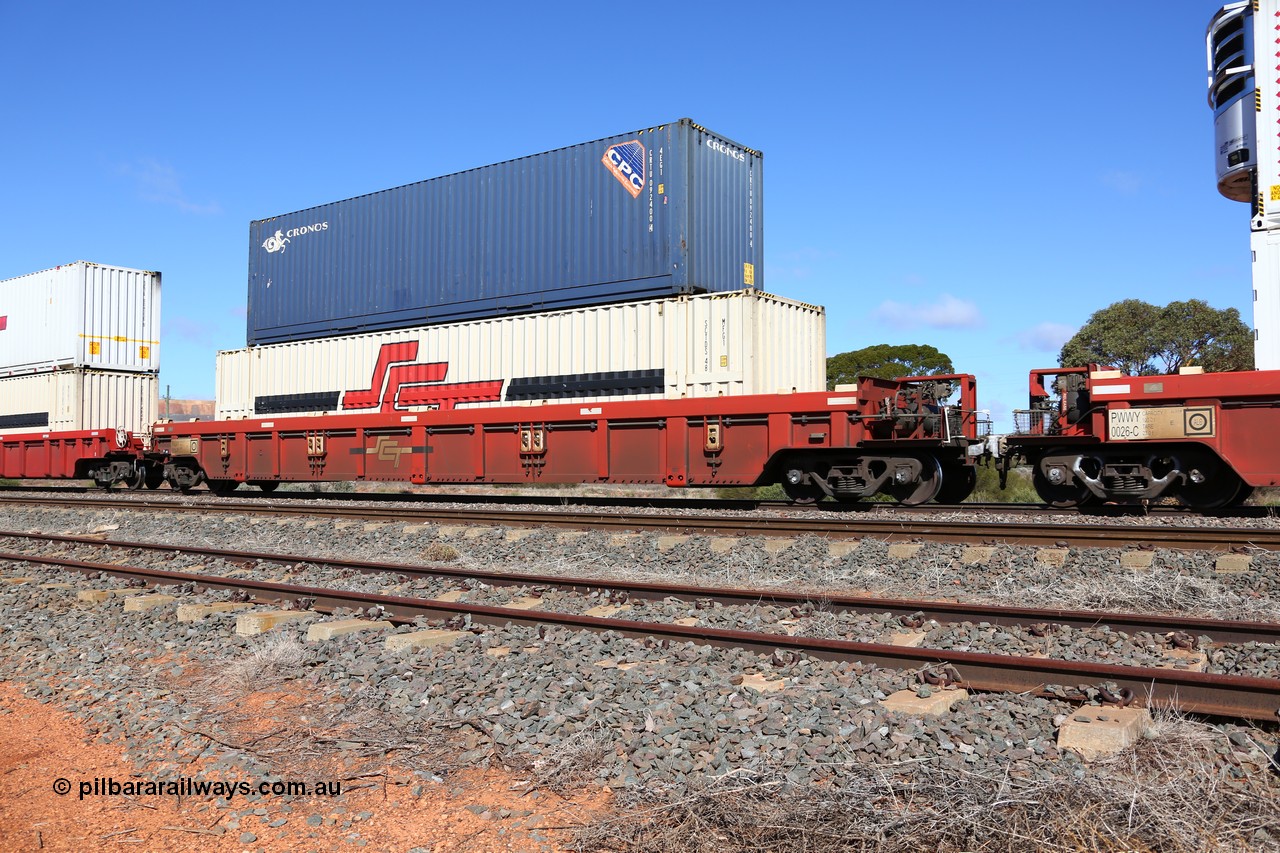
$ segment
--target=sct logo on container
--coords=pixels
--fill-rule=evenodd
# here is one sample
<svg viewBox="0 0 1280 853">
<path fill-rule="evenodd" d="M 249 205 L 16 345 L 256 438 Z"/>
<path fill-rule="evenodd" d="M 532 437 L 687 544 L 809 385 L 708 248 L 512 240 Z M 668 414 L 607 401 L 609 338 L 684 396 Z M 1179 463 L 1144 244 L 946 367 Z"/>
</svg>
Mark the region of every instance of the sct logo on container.
<svg viewBox="0 0 1280 853">
<path fill-rule="evenodd" d="M 646 184 L 645 149 L 638 139 L 610 146 L 605 152 L 602 162 L 628 191 L 635 198 L 639 197 Z"/>
</svg>

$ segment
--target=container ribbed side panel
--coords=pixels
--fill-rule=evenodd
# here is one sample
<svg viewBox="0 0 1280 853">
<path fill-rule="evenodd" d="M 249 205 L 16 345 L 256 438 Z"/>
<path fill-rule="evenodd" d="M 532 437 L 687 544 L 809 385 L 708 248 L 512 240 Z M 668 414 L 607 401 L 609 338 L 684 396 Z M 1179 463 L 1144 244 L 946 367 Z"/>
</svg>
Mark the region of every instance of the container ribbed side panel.
<svg viewBox="0 0 1280 853">
<path fill-rule="evenodd" d="M 0 434 L 10 434 L 49 431 L 112 430 L 120 428 L 139 434 L 148 434 L 157 416 L 158 402 L 158 379 L 154 374 L 133 372 L 114 372 L 77 369 L 55 371 L 0 379 Z"/>
<path fill-rule="evenodd" d="M 276 414 L 321 414 L 348 411 L 416 411 L 450 405 L 450 386 L 468 382 L 473 393 L 458 406 L 536 405 L 540 400 L 579 401 L 697 397 L 821 390 L 825 376 L 824 312 L 821 308 L 748 290 L 596 306 L 266 345 L 218 354 L 218 418 Z M 422 403 L 404 404 L 406 389 Z M 352 406 L 351 392 L 366 405 Z"/>
<path fill-rule="evenodd" d="M 160 367 L 160 273 L 80 261 L 0 282 L 0 377 L 65 368 L 86 368 L 154 373 Z"/>
<path fill-rule="evenodd" d="M 760 155 L 683 121 L 437 178 L 255 222 L 250 227 L 248 339 L 251 344 L 304 339 L 384 328 L 393 328 L 705 291 L 741 289 L 743 263 L 759 264 L 759 240 L 750 238 L 752 211 L 759 211 Z M 691 275 L 687 257 L 705 257 Z M 613 163 L 610 155 L 627 157 L 624 168 Z"/>
<path fill-rule="evenodd" d="M 83 336 L 81 340 L 82 358 L 81 365 L 100 369 L 149 372 L 158 370 L 160 347 L 159 323 L 160 279 L 159 273 L 94 264 L 84 264 Z"/>
<path fill-rule="evenodd" d="M 759 153 L 724 140 L 700 128 L 690 128 L 689 152 L 691 157 L 690 226 L 690 280 L 697 287 L 701 281 L 733 281 L 735 288 L 751 286 L 763 290 L 763 159 Z M 752 280 L 747 280 L 743 264 L 752 266 Z M 702 288 L 719 291 L 725 288 Z"/>
</svg>

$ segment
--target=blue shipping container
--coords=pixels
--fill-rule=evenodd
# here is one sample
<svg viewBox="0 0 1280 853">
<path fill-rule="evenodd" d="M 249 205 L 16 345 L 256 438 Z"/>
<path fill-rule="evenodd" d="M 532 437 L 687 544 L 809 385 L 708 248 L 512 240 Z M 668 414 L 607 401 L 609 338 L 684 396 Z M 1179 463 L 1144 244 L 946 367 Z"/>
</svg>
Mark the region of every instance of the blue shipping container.
<svg viewBox="0 0 1280 853">
<path fill-rule="evenodd" d="M 247 343 L 251 345 L 688 293 L 762 288 L 762 155 L 685 120 L 428 180 L 250 223 Z"/>
</svg>

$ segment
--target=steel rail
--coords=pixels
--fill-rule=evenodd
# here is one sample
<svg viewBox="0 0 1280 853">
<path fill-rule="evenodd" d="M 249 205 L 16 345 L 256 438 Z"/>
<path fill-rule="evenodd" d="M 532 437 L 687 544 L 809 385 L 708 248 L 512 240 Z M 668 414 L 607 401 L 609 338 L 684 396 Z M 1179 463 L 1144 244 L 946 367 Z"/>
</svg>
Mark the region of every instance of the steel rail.
<svg viewBox="0 0 1280 853">
<path fill-rule="evenodd" d="M 692 627 L 537 611 L 521 610 L 222 577 L 214 577 L 112 564 L 103 564 L 0 552 L 0 560 L 33 563 L 137 579 L 152 584 L 191 584 L 197 588 L 249 591 L 265 601 L 308 599 L 310 606 L 323 612 L 340 607 L 380 607 L 391 621 L 403 624 L 422 616 L 439 620 L 468 615 L 473 623 L 492 625 L 557 625 L 576 630 L 609 631 L 628 636 L 742 649 L 765 655 L 788 651 L 833 661 L 860 662 L 898 670 L 925 670 L 950 666 L 962 685 L 976 691 L 1042 693 L 1050 685 L 1071 689 L 1108 683 L 1121 690 L 1131 690 L 1139 703 L 1149 706 L 1170 705 L 1192 713 L 1273 721 L 1280 710 L 1280 679 L 1238 676 L 933 649 L 921 649 L 700 627 Z"/>
<path fill-rule="evenodd" d="M 625 597 L 653 601 L 674 598 L 686 601 L 708 600 L 728 605 L 770 604 L 785 607 L 812 607 L 816 597 L 821 596 L 823 610 L 871 614 L 888 613 L 903 617 L 921 616 L 941 623 L 984 622 L 1005 627 L 1027 627 L 1044 623 L 1082 629 L 1107 626 L 1110 630 L 1162 634 L 1176 632 L 1208 637 L 1215 643 L 1280 643 L 1280 623 L 1102 611 L 1077 611 L 1053 608 L 1024 608 L 953 601 L 917 600 L 831 594 L 824 590 L 790 592 L 774 589 L 755 589 L 505 572 L 434 565 L 420 565 L 119 540 L 60 534 L 26 533 L 0 530 L 1 538 L 190 555 L 240 561 L 248 560 L 282 564 L 303 564 L 373 573 L 392 573 L 406 576 L 475 580 L 499 587 L 546 587 L 584 594 L 596 591 L 624 592 Z"/>
<path fill-rule="evenodd" d="M 995 513 L 1050 518 L 1158 516 L 1162 517 L 1273 518 L 1280 514 L 1274 506 L 1251 506 L 1204 510 L 1177 505 L 1132 506 L 1109 504 L 1091 504 L 1070 510 L 1035 503 L 982 503 L 905 505 L 878 501 L 842 502 L 826 501 L 813 505 L 798 505 L 790 501 L 765 499 L 724 499 L 708 497 L 644 497 L 537 494 L 514 495 L 475 493 L 381 492 L 288 492 L 289 501 L 312 503 L 325 501 L 340 504 L 358 502 L 423 504 L 459 503 L 501 506 L 515 504 L 561 507 L 568 505 L 611 508 L 691 510 L 808 512 L 815 511 L 841 514 L 884 513 L 927 516 L 942 513 Z M 104 497 L 101 487 L 69 486 L 19 486 L 0 486 L 0 500 L 22 501 L 16 495 L 90 495 Z M 121 489 L 112 492 L 111 500 L 222 501 L 228 499 L 203 490 L 186 493 L 168 490 L 136 493 Z M 282 499 L 280 495 L 250 491 L 236 493 L 235 500 L 259 503 Z"/>
<path fill-rule="evenodd" d="M 223 501 L 188 505 L 149 499 L 122 501 L 100 498 L 83 498 L 49 501 L 0 497 L 0 502 L 64 506 L 73 508 L 320 517 L 371 521 L 551 527 L 638 531 L 678 531 L 711 535 L 720 534 L 790 536 L 815 535 L 833 538 L 875 538 L 888 541 L 919 540 L 957 544 L 988 544 L 994 541 L 1030 546 L 1122 547 L 1144 542 L 1175 549 L 1221 551 L 1241 547 L 1280 551 L 1280 529 L 1001 522 L 948 521 L 905 519 L 820 519 L 791 517 L 729 516 L 679 516 L 630 512 L 568 511 L 561 510 L 509 511 L 483 509 L 427 508 L 326 507 L 297 503 L 272 503 Z"/>
</svg>

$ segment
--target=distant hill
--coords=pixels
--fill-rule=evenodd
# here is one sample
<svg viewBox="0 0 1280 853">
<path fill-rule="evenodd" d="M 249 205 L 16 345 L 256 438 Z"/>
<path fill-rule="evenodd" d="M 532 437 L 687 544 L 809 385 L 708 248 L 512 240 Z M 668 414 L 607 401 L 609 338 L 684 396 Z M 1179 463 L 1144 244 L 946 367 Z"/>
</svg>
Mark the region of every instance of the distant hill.
<svg viewBox="0 0 1280 853">
<path fill-rule="evenodd" d="M 211 400 L 184 400 L 174 399 L 166 400 L 162 398 L 159 402 L 159 418 L 166 418 L 176 421 L 190 421 L 195 419 L 210 420 L 214 419 L 215 403 Z"/>
</svg>

